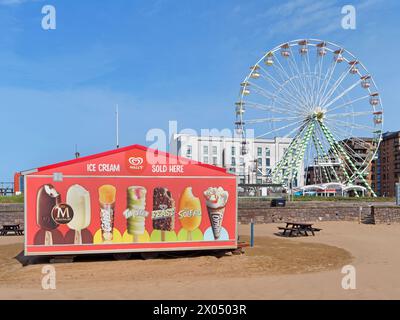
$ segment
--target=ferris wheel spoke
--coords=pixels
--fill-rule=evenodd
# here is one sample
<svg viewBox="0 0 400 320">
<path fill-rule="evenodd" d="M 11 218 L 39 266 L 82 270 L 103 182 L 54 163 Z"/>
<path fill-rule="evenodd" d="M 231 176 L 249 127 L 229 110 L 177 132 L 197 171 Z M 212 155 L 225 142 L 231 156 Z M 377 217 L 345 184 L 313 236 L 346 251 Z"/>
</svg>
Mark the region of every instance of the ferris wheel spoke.
<svg viewBox="0 0 400 320">
<path fill-rule="evenodd" d="M 327 101 L 327 103 L 323 105 L 326 109 L 338 100 L 355 88 L 355 87 L 361 83 L 361 79 L 355 83 L 345 90 L 328 103 Z"/>
<path fill-rule="evenodd" d="M 324 95 L 329 84 L 331 80 L 333 74 L 336 68 L 337 64 L 337 60 L 333 60 L 333 62 L 331 62 L 330 66 L 326 74 L 325 73 L 325 77 L 321 87 L 318 93 L 317 105 L 321 105 L 321 100 Z"/>
<path fill-rule="evenodd" d="M 307 52 L 304 59 L 306 63 L 306 65 L 308 69 L 308 74 L 310 78 L 312 73 L 311 71 L 311 67 L 309 55 L 309 52 Z M 308 82 L 307 80 L 309 95 L 308 95 L 310 98 L 309 104 L 310 108 L 311 111 L 312 104 L 311 99 L 312 91 L 312 87 L 313 81 L 310 81 L 311 79 L 311 77 L 309 81 Z"/>
<path fill-rule="evenodd" d="M 319 60 L 320 64 L 319 65 L 318 84 L 315 96 L 314 105 L 318 105 L 319 97 L 319 93 L 321 89 L 323 83 L 322 76 L 322 69 L 324 58 L 324 54 Z"/>
<path fill-rule="evenodd" d="M 280 98 L 280 100 L 282 100 L 288 103 L 289 104 L 298 104 L 298 100 L 295 99 L 293 93 L 289 91 L 288 90 L 285 86 L 285 85 L 287 82 L 287 81 L 277 86 L 269 79 L 267 78 L 269 77 L 263 74 L 260 74 L 261 77 L 270 82 L 277 92 L 275 95 L 276 96 Z M 279 93 L 285 91 L 286 93 L 286 95 L 284 96 L 280 95 L 278 96 Z"/>
<path fill-rule="evenodd" d="M 289 128 L 293 126 L 301 123 L 305 121 L 302 119 L 303 120 L 296 121 L 292 123 L 276 129 L 274 129 L 261 135 L 257 136 L 257 138 L 261 138 L 270 135 L 271 133 L 275 133 L 282 130 Z M 297 129 L 299 129 L 301 128 L 301 124 L 300 127 L 299 125 Z"/>
<path fill-rule="evenodd" d="M 286 138 L 293 136 L 295 132 L 296 133 L 298 131 L 297 135 L 300 135 L 302 131 L 302 130 L 301 126 L 300 129 L 297 127 L 296 127 L 286 134 L 283 136 Z"/>
<path fill-rule="evenodd" d="M 309 97 L 308 82 L 306 74 L 307 70 L 306 72 L 305 59 L 306 59 L 304 55 L 303 57 L 302 55 L 300 65 L 301 65 L 303 80 L 304 78 L 303 85 L 303 90 L 306 97 Z M 310 103 L 309 99 L 307 99 L 307 107 L 309 107 Z"/>
<path fill-rule="evenodd" d="M 317 59 L 319 60 L 315 63 L 314 64 L 314 69 L 312 75 L 313 75 L 312 80 L 312 95 L 311 97 L 312 105 L 315 106 L 315 97 L 318 85 L 318 68 L 320 59 Z"/>
<path fill-rule="evenodd" d="M 289 110 L 291 109 L 284 109 L 278 108 L 275 106 L 266 105 L 264 104 L 247 101 L 245 103 L 246 106 L 257 109 L 266 111 L 270 111 L 277 114 L 285 114 L 290 115 L 297 114 L 296 112 L 292 111 Z"/>
<path fill-rule="evenodd" d="M 290 58 L 291 62 L 297 73 L 300 85 L 303 90 L 305 89 L 305 83 L 306 83 L 304 78 L 304 74 L 301 72 L 297 62 L 295 58 L 294 59 L 294 54 L 291 47 L 289 47 L 290 53 Z"/>
<path fill-rule="evenodd" d="M 282 65 L 279 60 L 280 59 L 276 59 L 279 65 L 279 67 L 275 64 L 273 65 L 278 72 L 283 81 L 288 80 L 289 82 L 289 83 L 294 90 L 292 94 L 298 98 L 302 103 L 305 103 L 305 98 L 301 92 L 301 90 L 296 86 L 294 84 L 291 78 L 288 74 L 284 69 Z"/>
<path fill-rule="evenodd" d="M 350 72 L 350 68 L 347 67 L 346 69 L 341 75 L 335 82 L 332 86 L 332 87 L 328 92 L 323 98 L 321 101 L 321 105 L 327 104 L 326 103 L 339 87 L 344 80 Z"/>
<path fill-rule="evenodd" d="M 326 114 L 331 113 L 333 111 L 346 106 L 351 105 L 356 102 L 360 101 L 364 99 L 366 99 L 370 97 L 370 95 L 367 95 L 357 98 L 345 103 L 338 106 L 333 107 L 335 108 L 331 108 L 331 109 L 326 111 Z"/>
<path fill-rule="evenodd" d="M 329 115 L 325 115 L 325 118 L 329 119 L 343 117 L 363 116 L 366 115 L 372 115 L 372 112 L 370 111 L 364 111 L 362 112 L 356 112 L 340 113 Z"/>
<path fill-rule="evenodd" d="M 292 50 L 290 46 L 289 48 L 290 52 L 290 57 L 287 61 L 292 65 L 294 71 L 292 72 L 293 74 L 296 78 L 298 82 L 299 87 L 302 92 L 305 92 L 306 87 L 305 74 L 300 71 L 299 67 L 295 58 Z M 310 99 L 306 99 L 303 101 L 307 101 L 307 102 L 309 105 L 311 101 Z M 306 98 L 308 97 L 307 93 L 306 95 L 302 95 Z M 296 76 L 295 74 L 296 72 Z"/>
<path fill-rule="evenodd" d="M 365 129 L 371 132 L 372 132 L 377 129 L 376 128 L 364 125 L 352 123 L 350 123 L 336 119 L 329 119 L 329 122 L 332 122 L 336 124 L 336 125 L 350 127 L 356 129 Z"/>
<path fill-rule="evenodd" d="M 267 90 L 262 88 L 253 82 L 248 81 L 249 85 L 254 88 L 255 88 L 256 92 L 265 97 L 269 99 L 277 101 L 278 104 L 279 102 L 276 100 L 281 100 L 285 103 L 281 103 L 279 104 L 285 106 L 289 106 L 288 110 L 298 109 L 296 110 L 301 111 L 301 109 L 297 106 L 289 101 L 284 99 L 282 96 L 279 96 L 270 92 Z"/>
<path fill-rule="evenodd" d="M 288 73 L 283 67 L 279 59 L 276 59 L 277 63 L 278 61 L 279 67 L 275 63 L 274 66 L 276 70 L 277 70 L 283 81 L 288 80 L 290 84 L 294 90 L 294 93 L 297 97 L 299 99 L 303 102 L 305 97 L 304 97 L 299 87 L 298 88 L 292 80 L 292 78 Z"/>
<path fill-rule="evenodd" d="M 246 123 L 249 124 L 261 123 L 268 122 L 276 122 L 289 121 L 298 119 L 298 117 L 276 118 L 272 118 L 268 117 L 270 118 L 251 119 L 246 120 Z"/>
<path fill-rule="evenodd" d="M 284 80 L 282 84 L 277 81 L 267 70 L 260 65 L 259 66 L 260 70 L 264 72 L 259 75 L 270 82 L 269 83 L 276 89 L 274 90 L 283 90 L 288 94 L 286 98 L 290 98 L 293 102 L 296 102 L 297 101 L 294 96 L 293 92 L 288 91 L 288 90 L 285 85 L 288 83 L 288 80 Z"/>
</svg>

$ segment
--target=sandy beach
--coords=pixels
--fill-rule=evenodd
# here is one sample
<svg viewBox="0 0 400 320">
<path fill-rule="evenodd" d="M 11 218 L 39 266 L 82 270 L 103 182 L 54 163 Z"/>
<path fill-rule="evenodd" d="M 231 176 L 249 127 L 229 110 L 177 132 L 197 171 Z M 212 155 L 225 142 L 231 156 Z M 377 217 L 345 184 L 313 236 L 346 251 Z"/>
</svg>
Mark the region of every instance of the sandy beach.
<svg viewBox="0 0 400 320">
<path fill-rule="evenodd" d="M 314 237 L 283 238 L 276 235 L 278 224 L 264 224 L 255 226 L 256 239 L 255 248 L 246 248 L 246 254 L 238 256 L 234 255 L 219 258 L 209 255 L 176 258 L 169 256 L 151 260 L 144 260 L 137 258 L 125 261 L 115 261 L 111 258 L 102 256 L 80 258 L 74 263 L 53 264 L 56 271 L 56 290 L 43 290 L 41 286 L 42 276 L 42 268 L 49 262 L 42 258 L 27 266 L 21 265 L 22 237 L 0 237 L 0 299 L 217 299 L 400 299 L 400 278 L 398 271 L 400 264 L 400 225 L 366 225 L 349 222 L 322 222 L 315 225 L 323 229 Z M 341 272 L 342 266 L 352 264 L 356 269 L 356 290 L 342 290 L 341 281 L 344 276 Z M 240 225 L 240 234 L 242 239 L 247 239 L 251 228 L 247 225 Z"/>
</svg>

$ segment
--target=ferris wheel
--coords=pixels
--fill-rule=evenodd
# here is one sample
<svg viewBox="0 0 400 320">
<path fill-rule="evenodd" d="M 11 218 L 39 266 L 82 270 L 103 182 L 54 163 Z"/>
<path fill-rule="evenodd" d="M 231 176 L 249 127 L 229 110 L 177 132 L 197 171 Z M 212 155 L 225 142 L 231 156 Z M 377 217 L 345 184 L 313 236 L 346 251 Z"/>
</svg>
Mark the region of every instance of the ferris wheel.
<svg viewBox="0 0 400 320">
<path fill-rule="evenodd" d="M 240 98 L 236 105 L 236 131 L 242 138 L 242 155 L 248 152 L 248 143 L 245 129 L 250 128 L 254 130 L 256 138 L 287 137 L 290 142 L 286 149 L 282 151 L 281 159 L 274 167 L 267 177 L 269 181 L 287 186 L 291 183 L 297 184 L 301 176 L 306 177 L 308 172 L 313 172 L 313 183 L 339 182 L 346 185 L 363 184 L 371 194 L 375 195 L 367 180 L 371 162 L 375 157 L 382 136 L 383 114 L 383 106 L 373 78 L 364 65 L 352 53 L 333 43 L 315 39 L 291 41 L 280 45 L 269 51 L 250 68 L 250 72 L 241 84 Z"/>
</svg>

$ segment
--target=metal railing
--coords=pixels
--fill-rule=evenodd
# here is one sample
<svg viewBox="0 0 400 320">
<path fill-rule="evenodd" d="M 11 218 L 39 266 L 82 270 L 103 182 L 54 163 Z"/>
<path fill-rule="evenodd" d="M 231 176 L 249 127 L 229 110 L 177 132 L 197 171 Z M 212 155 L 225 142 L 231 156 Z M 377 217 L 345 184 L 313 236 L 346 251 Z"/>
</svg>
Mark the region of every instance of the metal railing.
<svg viewBox="0 0 400 320">
<path fill-rule="evenodd" d="M 0 196 L 10 196 L 14 194 L 14 183 L 12 182 L 0 182 Z"/>
</svg>

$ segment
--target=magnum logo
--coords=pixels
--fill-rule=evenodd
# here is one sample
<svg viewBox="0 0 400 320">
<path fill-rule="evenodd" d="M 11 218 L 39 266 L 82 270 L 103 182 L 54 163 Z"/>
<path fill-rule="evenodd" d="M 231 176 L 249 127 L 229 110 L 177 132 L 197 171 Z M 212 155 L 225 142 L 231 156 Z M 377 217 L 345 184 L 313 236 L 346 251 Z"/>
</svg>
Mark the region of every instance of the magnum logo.
<svg viewBox="0 0 400 320">
<path fill-rule="evenodd" d="M 62 203 L 53 207 L 51 214 L 52 217 L 54 221 L 58 224 L 67 224 L 73 219 L 74 213 L 72 207 L 67 204 L 63 203 Z"/>
</svg>

